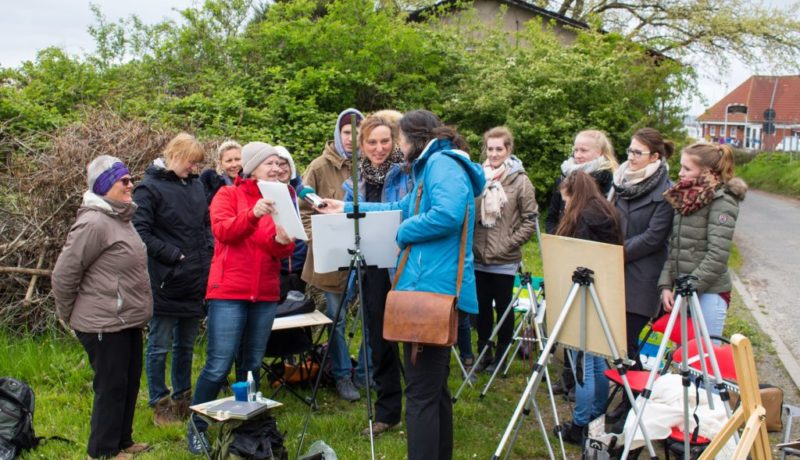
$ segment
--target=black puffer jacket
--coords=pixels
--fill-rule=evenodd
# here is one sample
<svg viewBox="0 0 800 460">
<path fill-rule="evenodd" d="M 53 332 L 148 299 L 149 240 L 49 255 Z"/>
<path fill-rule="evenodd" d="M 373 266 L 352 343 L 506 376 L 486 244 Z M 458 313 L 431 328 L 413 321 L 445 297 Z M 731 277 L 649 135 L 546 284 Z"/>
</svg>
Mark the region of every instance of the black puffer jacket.
<svg viewBox="0 0 800 460">
<path fill-rule="evenodd" d="M 183 180 L 173 172 L 155 164 L 146 169 L 143 181 L 134 189 L 134 201 L 139 206 L 132 222 L 147 247 L 149 272 L 154 304 L 154 314 L 184 317 L 202 316 L 206 285 L 213 248 L 208 209 L 203 186 L 194 174 Z"/>
</svg>

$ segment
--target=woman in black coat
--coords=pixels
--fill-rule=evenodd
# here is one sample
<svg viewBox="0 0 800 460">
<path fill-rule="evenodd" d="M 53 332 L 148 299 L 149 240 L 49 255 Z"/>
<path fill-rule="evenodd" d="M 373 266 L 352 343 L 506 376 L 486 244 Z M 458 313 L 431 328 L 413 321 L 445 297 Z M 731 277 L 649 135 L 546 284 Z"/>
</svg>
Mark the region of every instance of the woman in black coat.
<svg viewBox="0 0 800 460">
<path fill-rule="evenodd" d="M 627 344 L 629 358 L 639 361 L 637 352 L 639 336 L 646 323 L 658 313 L 660 300 L 657 282 L 668 253 L 668 240 L 672 224 L 673 210 L 662 194 L 671 186 L 666 163 L 674 148 L 672 142 L 664 139 L 656 129 L 642 128 L 635 133 L 627 150 L 628 160 L 619 167 L 614 176 L 613 200 L 620 215 L 624 234 Z"/>
<path fill-rule="evenodd" d="M 188 417 L 188 407 L 191 400 L 191 376 L 193 347 L 200 320 L 204 314 L 203 303 L 213 246 L 206 198 L 203 187 L 194 171 L 204 158 L 203 148 L 193 136 L 183 132 L 170 141 L 163 154 L 164 158 L 157 159 L 145 172 L 144 179 L 134 190 L 134 200 L 138 206 L 133 224 L 147 247 L 149 276 L 153 297 L 153 317 L 149 324 L 148 342 L 145 360 L 150 405 L 154 410 L 154 422 L 160 425 Z M 166 356 L 172 349 L 171 393 L 165 382 Z"/>
</svg>

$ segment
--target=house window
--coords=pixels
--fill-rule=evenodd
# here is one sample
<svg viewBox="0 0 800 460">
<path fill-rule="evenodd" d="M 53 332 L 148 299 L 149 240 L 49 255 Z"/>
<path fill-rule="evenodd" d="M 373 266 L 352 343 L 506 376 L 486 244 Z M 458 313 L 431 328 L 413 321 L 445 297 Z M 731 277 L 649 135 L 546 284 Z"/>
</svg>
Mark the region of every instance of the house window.
<svg viewBox="0 0 800 460">
<path fill-rule="evenodd" d="M 716 134 L 716 126 L 713 126 L 713 125 L 709 127 L 709 133 L 711 136 L 715 136 Z"/>
<path fill-rule="evenodd" d="M 735 126 L 731 126 L 730 131 L 730 136 L 732 137 L 736 137 L 737 135 L 737 127 Z"/>
<path fill-rule="evenodd" d="M 722 126 L 720 130 L 720 136 L 726 136 L 726 126 Z"/>
</svg>

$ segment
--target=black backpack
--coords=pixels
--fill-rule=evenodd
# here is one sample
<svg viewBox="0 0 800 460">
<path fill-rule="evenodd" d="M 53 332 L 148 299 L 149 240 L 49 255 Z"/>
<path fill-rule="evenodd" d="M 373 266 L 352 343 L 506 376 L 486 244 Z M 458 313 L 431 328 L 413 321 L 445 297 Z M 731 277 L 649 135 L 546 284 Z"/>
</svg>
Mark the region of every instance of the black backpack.
<svg viewBox="0 0 800 460">
<path fill-rule="evenodd" d="M 10 377 L 0 377 L 0 460 L 14 459 L 22 451 L 36 447 L 40 440 L 35 435 L 33 424 L 35 397 L 32 389 L 25 383 Z"/>
</svg>

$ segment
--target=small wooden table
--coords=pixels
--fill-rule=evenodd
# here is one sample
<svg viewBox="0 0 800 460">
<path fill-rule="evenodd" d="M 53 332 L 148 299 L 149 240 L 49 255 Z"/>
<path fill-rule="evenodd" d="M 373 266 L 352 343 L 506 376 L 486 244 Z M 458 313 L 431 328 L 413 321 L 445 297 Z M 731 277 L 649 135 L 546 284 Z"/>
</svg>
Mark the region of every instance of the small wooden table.
<svg viewBox="0 0 800 460">
<path fill-rule="evenodd" d="M 208 409 L 222 402 L 234 400 L 234 396 L 231 396 L 190 406 L 190 410 L 208 422 L 209 424 L 218 423 L 224 424 L 230 422 L 242 422 L 259 417 L 275 408 L 283 406 L 283 404 L 277 401 L 266 399 L 267 407 L 265 411 L 244 419 L 240 418 L 227 417 L 223 415 L 212 415 L 207 412 Z M 190 427 L 196 436 L 200 438 L 200 433 L 196 426 L 194 419 L 190 415 Z M 203 452 L 208 460 L 211 460 L 210 452 L 206 450 L 205 445 L 201 443 L 203 448 Z"/>
</svg>

